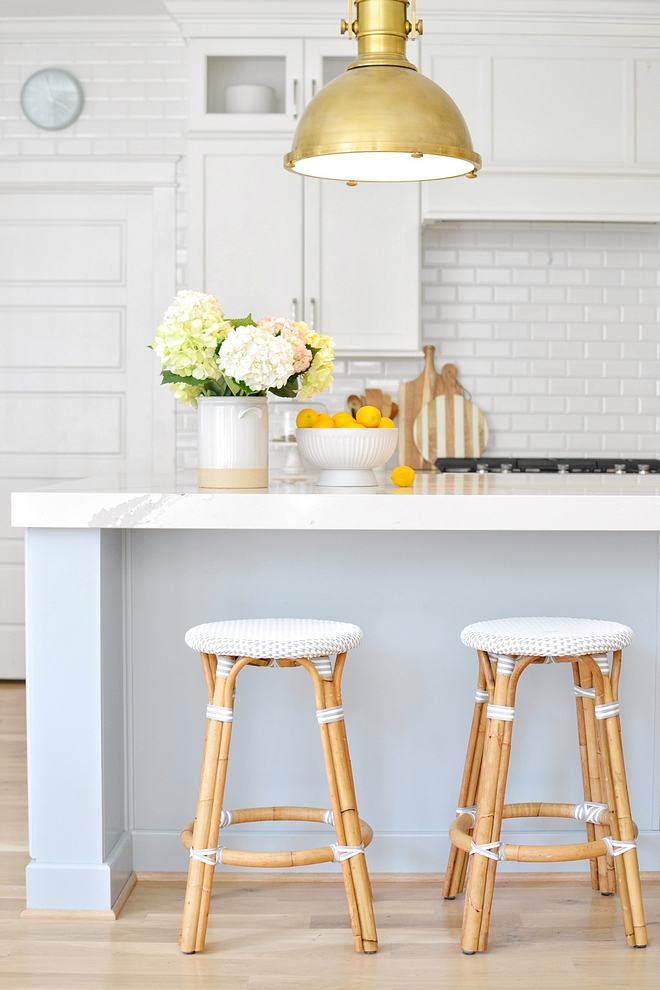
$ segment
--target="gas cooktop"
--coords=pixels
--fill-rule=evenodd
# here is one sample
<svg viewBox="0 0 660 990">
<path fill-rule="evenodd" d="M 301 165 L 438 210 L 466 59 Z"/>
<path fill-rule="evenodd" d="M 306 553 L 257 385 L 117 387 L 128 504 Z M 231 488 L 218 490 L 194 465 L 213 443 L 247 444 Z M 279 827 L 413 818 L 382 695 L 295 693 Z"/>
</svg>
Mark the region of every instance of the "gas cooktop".
<svg viewBox="0 0 660 990">
<path fill-rule="evenodd" d="M 459 473 L 557 473 L 561 474 L 578 473 L 641 474 L 660 473 L 660 460 L 611 458 L 596 458 L 592 459 L 578 458 L 518 458 L 502 456 L 498 457 L 466 458 L 439 458 L 434 462 L 440 472 Z"/>
</svg>

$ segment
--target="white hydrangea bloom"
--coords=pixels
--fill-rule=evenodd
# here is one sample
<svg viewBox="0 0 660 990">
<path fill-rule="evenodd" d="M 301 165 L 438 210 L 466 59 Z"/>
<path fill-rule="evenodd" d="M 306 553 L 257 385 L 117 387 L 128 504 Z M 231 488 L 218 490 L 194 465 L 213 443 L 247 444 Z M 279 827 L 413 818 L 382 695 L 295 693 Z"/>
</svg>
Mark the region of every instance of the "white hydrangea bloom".
<svg viewBox="0 0 660 990">
<path fill-rule="evenodd" d="M 275 336 L 266 328 L 259 326 L 241 326 L 232 330 L 227 336 L 222 344 L 217 360 L 220 370 L 225 376 L 244 383 L 254 392 L 262 392 L 272 388 L 281 388 L 294 373 L 294 346 L 281 335 Z"/>
</svg>

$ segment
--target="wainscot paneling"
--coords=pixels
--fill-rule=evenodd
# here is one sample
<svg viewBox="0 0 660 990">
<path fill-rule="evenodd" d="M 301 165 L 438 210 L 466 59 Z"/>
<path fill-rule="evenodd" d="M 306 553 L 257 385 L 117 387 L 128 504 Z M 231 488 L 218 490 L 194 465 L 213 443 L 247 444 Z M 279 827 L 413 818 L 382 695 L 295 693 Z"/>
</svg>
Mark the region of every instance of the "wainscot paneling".
<svg viewBox="0 0 660 990">
<path fill-rule="evenodd" d="M 149 162 L 61 160 L 3 160 L 0 167 L 0 499 L 8 499 L 9 491 L 46 484 L 55 479 L 174 466 L 174 415 L 171 394 L 157 387 L 156 363 L 148 347 L 161 314 L 175 292 L 174 159 Z M 23 581 L 19 531 L 7 529 L 0 534 L 0 677 L 23 677 Z"/>
</svg>

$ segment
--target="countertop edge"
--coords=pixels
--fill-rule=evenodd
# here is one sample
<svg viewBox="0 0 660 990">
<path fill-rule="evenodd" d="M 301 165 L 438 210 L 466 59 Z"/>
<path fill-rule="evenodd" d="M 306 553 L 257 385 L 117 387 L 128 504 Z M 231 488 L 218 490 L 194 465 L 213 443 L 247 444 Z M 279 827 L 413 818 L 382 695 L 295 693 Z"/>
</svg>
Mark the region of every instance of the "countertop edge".
<svg viewBox="0 0 660 990">
<path fill-rule="evenodd" d="M 478 530 L 543 531 L 660 531 L 660 495 L 546 494 L 422 494 L 403 489 L 397 492 L 348 494 L 224 493 L 203 493 L 21 492 L 12 494 L 12 526 L 24 528 L 119 529 L 321 530 L 426 531 Z"/>
</svg>

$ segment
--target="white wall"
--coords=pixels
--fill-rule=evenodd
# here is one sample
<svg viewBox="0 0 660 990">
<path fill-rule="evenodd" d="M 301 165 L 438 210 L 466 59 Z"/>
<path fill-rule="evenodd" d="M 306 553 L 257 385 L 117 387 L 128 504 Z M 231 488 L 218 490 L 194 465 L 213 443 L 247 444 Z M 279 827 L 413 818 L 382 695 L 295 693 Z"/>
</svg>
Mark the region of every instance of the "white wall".
<svg viewBox="0 0 660 990">
<path fill-rule="evenodd" d="M 41 220 L 52 216 L 64 199 L 90 219 L 112 209 L 107 205 L 122 183 L 128 195 L 117 222 L 127 232 L 127 216 L 134 213 L 150 179 L 145 172 L 155 171 L 159 205 L 143 196 L 141 219 L 133 219 L 137 236 L 148 241 L 137 264 L 129 259 L 128 281 L 134 288 L 126 325 L 131 328 L 127 354 L 132 350 L 147 358 L 142 374 L 155 376 L 155 366 L 145 350 L 155 315 L 165 304 L 157 286 L 167 283 L 166 299 L 173 293 L 171 253 L 173 234 L 170 205 L 164 204 L 164 186 L 172 184 L 172 158 L 180 155 L 177 230 L 180 263 L 185 265 L 185 148 L 187 72 L 185 44 L 169 18 L 133 19 L 128 26 L 121 21 L 3 21 L 0 30 L 0 168 L 5 220 L 20 211 L 19 202 L 27 201 L 25 219 L 29 227 L 32 209 Z M 37 455 L 27 464 L 28 449 L 0 464 L 0 585 L 2 589 L 0 613 L 0 677 L 23 677 L 23 533 L 8 526 L 9 491 L 44 484 L 52 478 L 98 472 L 91 462 L 54 466 L 52 455 L 60 451 L 43 430 L 44 445 L 37 444 Z M 53 65 L 67 68 L 81 81 L 85 94 L 85 108 L 75 125 L 61 132 L 46 132 L 27 121 L 20 108 L 21 84 L 39 68 Z M 0 356 L 3 388 L 13 392 L 64 391 L 72 378 L 61 357 L 72 344 L 62 338 L 59 353 L 52 346 L 47 356 L 29 351 L 36 346 L 34 337 L 23 342 L 20 361 L 5 351 Z M 31 258 L 35 270 L 15 296 L 5 282 L 2 305 L 62 305 L 63 282 L 69 278 L 67 304 L 87 305 L 94 278 L 81 285 L 71 276 L 53 280 L 47 273 L 40 289 L 38 251 Z M 123 368 L 110 369 L 103 387 L 87 374 L 82 391 L 121 391 Z M 157 222 L 162 236 L 157 247 L 165 249 L 156 267 L 147 259 L 144 272 L 138 270 L 151 251 L 151 225 Z M 144 399 L 150 392 L 151 380 L 133 376 L 132 398 Z M 96 287 L 98 307 L 113 303 L 102 285 Z M 71 204 L 93 188 L 101 199 L 89 197 L 81 207 Z M 63 328 L 55 322 L 39 328 L 56 336 Z M 79 353 L 68 363 L 77 368 L 86 359 Z M 93 416 L 93 403 L 87 402 L 87 414 Z M 186 279 L 180 267 L 179 285 Z M 162 178 L 169 167 L 169 180 Z"/>
</svg>

